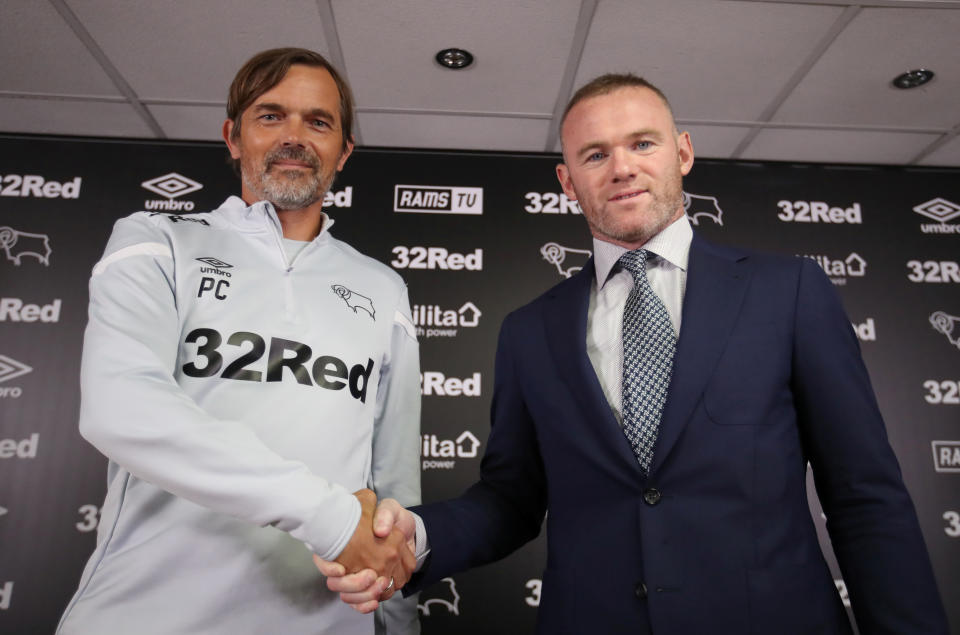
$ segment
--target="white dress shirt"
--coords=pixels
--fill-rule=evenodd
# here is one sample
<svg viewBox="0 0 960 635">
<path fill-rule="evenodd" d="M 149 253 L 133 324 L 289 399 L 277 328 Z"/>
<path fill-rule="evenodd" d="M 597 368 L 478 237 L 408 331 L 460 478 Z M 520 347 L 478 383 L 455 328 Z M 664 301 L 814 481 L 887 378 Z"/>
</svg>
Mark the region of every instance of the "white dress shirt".
<svg viewBox="0 0 960 635">
<path fill-rule="evenodd" d="M 591 286 L 587 321 L 586 344 L 587 353 L 605 396 L 618 422 L 622 425 L 622 379 L 623 357 L 622 326 L 624 308 L 633 284 L 632 275 L 617 263 L 627 248 L 594 238 L 594 263 L 596 276 Z M 682 303 L 685 290 L 690 246 L 693 234 L 687 216 L 683 215 L 648 241 L 643 248 L 657 255 L 647 260 L 646 269 L 651 288 L 663 302 L 673 325 L 675 333 L 679 338 Z"/>
</svg>

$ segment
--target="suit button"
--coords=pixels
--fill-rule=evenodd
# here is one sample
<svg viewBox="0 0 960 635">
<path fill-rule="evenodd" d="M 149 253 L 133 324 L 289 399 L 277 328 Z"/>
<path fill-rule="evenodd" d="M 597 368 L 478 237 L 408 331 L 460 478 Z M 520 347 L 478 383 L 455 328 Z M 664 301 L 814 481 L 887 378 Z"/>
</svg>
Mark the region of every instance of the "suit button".
<svg viewBox="0 0 960 635">
<path fill-rule="evenodd" d="M 635 588 L 635 593 L 638 598 L 642 600 L 647 598 L 648 592 L 645 583 L 639 582 Z"/>
<path fill-rule="evenodd" d="M 647 488 L 643 493 L 643 497 L 646 503 L 651 506 L 655 505 L 659 503 L 661 499 L 661 493 L 655 488 Z"/>
</svg>

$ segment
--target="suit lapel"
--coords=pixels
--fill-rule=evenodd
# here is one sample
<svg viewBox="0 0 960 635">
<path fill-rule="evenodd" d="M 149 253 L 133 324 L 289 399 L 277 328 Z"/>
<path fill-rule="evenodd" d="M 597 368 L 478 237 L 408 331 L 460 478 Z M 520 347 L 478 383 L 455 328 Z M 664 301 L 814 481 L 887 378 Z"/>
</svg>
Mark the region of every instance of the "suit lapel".
<svg viewBox="0 0 960 635">
<path fill-rule="evenodd" d="M 749 280 L 749 269 L 740 263 L 746 256 L 712 246 L 694 234 L 690 252 L 687 282 L 682 311 L 682 326 L 675 356 L 672 380 L 663 413 L 651 469 L 652 473 L 664 462 L 688 421 L 701 396 L 725 346 L 727 337 L 735 325 Z"/>
<path fill-rule="evenodd" d="M 617 457 L 628 464 L 639 475 L 639 466 L 630 446 L 610 408 L 586 351 L 586 333 L 590 291 L 595 275 L 594 262 L 592 256 L 581 271 L 564 284 L 556 286 L 547 296 L 543 316 L 547 337 L 557 373 L 567 385 L 589 419 L 590 427 L 604 445 L 614 448 Z"/>
</svg>

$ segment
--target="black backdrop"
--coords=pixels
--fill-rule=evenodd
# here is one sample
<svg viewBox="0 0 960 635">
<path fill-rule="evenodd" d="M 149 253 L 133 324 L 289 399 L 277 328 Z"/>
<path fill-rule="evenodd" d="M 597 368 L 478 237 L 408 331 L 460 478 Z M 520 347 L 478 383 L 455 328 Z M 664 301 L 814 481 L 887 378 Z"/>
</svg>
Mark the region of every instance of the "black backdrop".
<svg viewBox="0 0 960 635">
<path fill-rule="evenodd" d="M 0 633 L 51 633 L 94 545 L 97 514 L 105 489 L 105 461 L 77 432 L 79 354 L 86 315 L 88 277 L 117 218 L 144 208 L 182 213 L 212 209 L 240 187 L 219 144 L 0 136 Z M 960 274 L 960 170 L 698 160 L 685 185 L 689 213 L 702 233 L 714 241 L 815 258 L 837 285 L 862 348 L 908 488 L 913 496 L 954 631 L 960 633 Z M 419 333 L 423 374 L 423 496 L 428 501 L 456 495 L 475 479 L 487 436 L 494 349 L 501 318 L 581 266 L 592 249 L 588 231 L 576 205 L 562 197 L 554 173 L 557 155 L 359 149 L 329 195 L 334 234 L 393 267 L 407 280 Z M 423 633 L 532 632 L 546 547 L 542 537 L 505 561 L 451 578 L 421 596 Z M 823 538 L 824 525 L 811 481 L 811 510 Z M 841 596 L 846 590 L 830 554 Z"/>
</svg>

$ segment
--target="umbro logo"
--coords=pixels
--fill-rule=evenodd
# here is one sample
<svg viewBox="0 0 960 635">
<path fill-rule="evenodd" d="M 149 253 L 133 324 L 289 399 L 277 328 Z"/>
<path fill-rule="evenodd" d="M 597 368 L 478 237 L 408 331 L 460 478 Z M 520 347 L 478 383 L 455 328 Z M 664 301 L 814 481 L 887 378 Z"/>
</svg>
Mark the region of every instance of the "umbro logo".
<svg viewBox="0 0 960 635">
<path fill-rule="evenodd" d="M 0 354 L 0 384 L 29 373 L 33 370 L 31 367 L 6 356 Z"/>
<path fill-rule="evenodd" d="M 196 260 L 204 263 L 218 269 L 231 268 L 233 265 L 213 257 L 203 257 L 199 258 L 196 258 Z"/>
<path fill-rule="evenodd" d="M 141 186 L 146 189 L 159 195 L 169 199 L 176 198 L 195 191 L 202 189 L 203 185 L 175 172 L 171 172 L 162 176 L 142 182 Z"/>
<path fill-rule="evenodd" d="M 347 305 L 354 313 L 358 313 L 358 309 L 365 311 L 371 318 L 375 320 L 375 309 L 371 299 L 353 291 L 342 285 L 336 284 L 331 286 L 332 290 L 336 295 L 344 300 Z"/>
<path fill-rule="evenodd" d="M 960 205 L 952 202 L 941 197 L 937 197 L 914 207 L 912 211 L 937 221 L 944 222 L 948 221 L 960 216 Z"/>
</svg>

